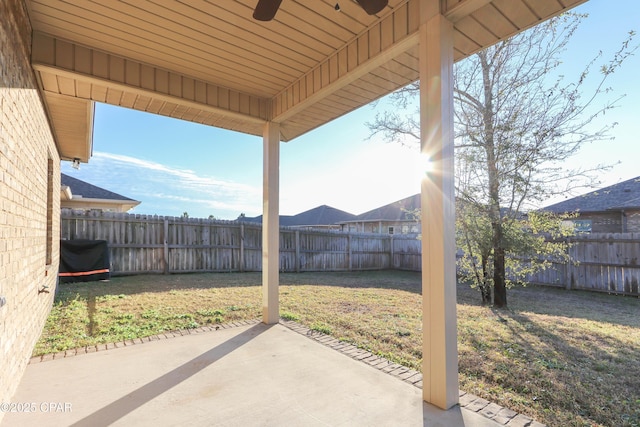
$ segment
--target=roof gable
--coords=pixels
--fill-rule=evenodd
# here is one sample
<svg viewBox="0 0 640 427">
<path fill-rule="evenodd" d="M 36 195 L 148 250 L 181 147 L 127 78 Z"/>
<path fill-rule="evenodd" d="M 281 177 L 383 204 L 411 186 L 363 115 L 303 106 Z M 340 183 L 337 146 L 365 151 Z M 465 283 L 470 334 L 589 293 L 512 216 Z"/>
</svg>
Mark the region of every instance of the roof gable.
<svg viewBox="0 0 640 427">
<path fill-rule="evenodd" d="M 341 222 L 353 220 L 357 217 L 350 213 L 326 205 L 322 205 L 293 216 L 285 215 L 280 215 L 280 226 L 309 226 L 332 225 Z M 251 218 L 245 218 L 246 221 L 262 223 L 262 215 Z"/>
<path fill-rule="evenodd" d="M 354 219 L 355 215 L 326 205 L 322 205 L 291 217 L 291 223 L 287 225 L 331 225 L 343 221 Z"/>
</svg>

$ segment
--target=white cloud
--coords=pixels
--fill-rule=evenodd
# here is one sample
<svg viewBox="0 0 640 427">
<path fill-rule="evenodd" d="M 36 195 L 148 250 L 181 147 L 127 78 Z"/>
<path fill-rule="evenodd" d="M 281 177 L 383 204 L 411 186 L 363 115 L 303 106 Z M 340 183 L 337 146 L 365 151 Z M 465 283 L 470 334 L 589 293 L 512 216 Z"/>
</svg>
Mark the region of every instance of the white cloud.
<svg viewBox="0 0 640 427">
<path fill-rule="evenodd" d="M 205 175 L 189 169 L 175 168 L 156 162 L 128 156 L 103 152 L 95 152 L 89 163 L 77 171 L 63 164 L 63 172 L 79 179 L 142 202 L 133 212 L 166 215 L 180 215 L 186 211 L 193 217 L 207 217 L 211 215 L 225 219 L 234 219 L 241 213 L 245 213 L 249 216 L 257 215 L 261 210 L 261 197 L 262 189 L 251 185 Z"/>
<path fill-rule="evenodd" d="M 196 188 L 211 191 L 215 186 L 216 190 L 223 189 L 230 191 L 242 191 L 253 190 L 253 187 L 247 185 L 205 176 L 200 176 L 193 170 L 172 168 L 159 163 L 122 155 L 100 152 L 96 152 L 93 157 L 95 159 L 106 159 L 112 164 L 120 163 L 126 167 L 133 167 L 159 173 L 154 177 L 166 180 L 173 178 L 178 178 L 181 186 L 192 188 Z"/>
</svg>

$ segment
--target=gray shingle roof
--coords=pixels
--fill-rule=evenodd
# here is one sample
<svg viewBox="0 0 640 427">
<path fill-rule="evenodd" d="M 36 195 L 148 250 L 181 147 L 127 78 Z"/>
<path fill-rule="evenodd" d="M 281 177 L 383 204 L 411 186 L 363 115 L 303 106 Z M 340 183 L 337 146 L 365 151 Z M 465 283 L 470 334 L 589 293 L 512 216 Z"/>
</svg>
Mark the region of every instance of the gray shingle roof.
<svg viewBox="0 0 640 427">
<path fill-rule="evenodd" d="M 118 200 L 126 200 L 135 201 L 135 200 L 96 186 L 72 177 L 65 174 L 61 174 L 61 185 L 70 187 L 72 195 L 81 196 L 84 198 Z"/>
<path fill-rule="evenodd" d="M 543 208 L 542 210 L 558 213 L 573 212 L 602 212 L 610 210 L 635 209 L 640 208 L 640 177 L 636 177 L 628 180 L 563 201 Z"/>
<path fill-rule="evenodd" d="M 341 222 L 355 219 L 356 216 L 347 212 L 326 205 L 322 205 L 317 207 L 293 216 L 281 215 L 280 218 L 280 226 L 301 226 L 324 225 L 332 225 Z M 243 219 L 246 221 L 262 223 L 262 216 L 257 217 L 247 218 Z"/>
<path fill-rule="evenodd" d="M 322 205 L 291 217 L 291 223 L 286 225 L 331 225 L 343 221 L 355 218 L 355 215 L 326 205 Z"/>
<path fill-rule="evenodd" d="M 421 208 L 421 198 L 419 193 L 414 195 L 372 210 L 359 215 L 355 219 L 359 221 L 373 221 L 380 220 L 389 221 L 414 220 L 413 216 L 410 213 Z"/>
<path fill-rule="evenodd" d="M 288 226 L 323 225 L 330 225 L 355 221 L 416 221 L 411 213 L 416 210 L 420 210 L 420 206 L 421 197 L 419 193 L 411 196 L 372 210 L 356 216 L 347 212 L 324 205 L 312 209 L 293 216 L 280 215 L 280 226 Z M 262 216 L 244 218 L 245 221 L 262 223 Z"/>
</svg>

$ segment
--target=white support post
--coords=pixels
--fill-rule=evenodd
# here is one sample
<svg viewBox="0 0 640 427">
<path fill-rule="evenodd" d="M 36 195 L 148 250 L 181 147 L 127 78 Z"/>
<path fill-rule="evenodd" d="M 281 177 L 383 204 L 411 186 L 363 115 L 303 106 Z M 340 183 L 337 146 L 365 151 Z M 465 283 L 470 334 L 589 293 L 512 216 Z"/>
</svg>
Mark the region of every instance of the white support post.
<svg viewBox="0 0 640 427">
<path fill-rule="evenodd" d="M 431 168 L 422 180 L 421 191 L 422 235 L 423 350 L 423 400 L 443 409 L 448 409 L 457 404 L 459 399 L 457 341 L 455 249 L 455 228 L 453 128 L 453 24 L 440 14 L 439 1 L 423 0 L 421 4 L 420 49 L 420 88 L 421 152 L 424 157 L 429 159 Z"/>
<path fill-rule="evenodd" d="M 262 239 L 263 252 L 262 261 L 263 313 L 263 324 L 275 324 L 279 322 L 279 189 L 279 159 L 280 129 L 278 123 L 268 122 L 265 126 L 263 136 L 263 206 Z"/>
</svg>

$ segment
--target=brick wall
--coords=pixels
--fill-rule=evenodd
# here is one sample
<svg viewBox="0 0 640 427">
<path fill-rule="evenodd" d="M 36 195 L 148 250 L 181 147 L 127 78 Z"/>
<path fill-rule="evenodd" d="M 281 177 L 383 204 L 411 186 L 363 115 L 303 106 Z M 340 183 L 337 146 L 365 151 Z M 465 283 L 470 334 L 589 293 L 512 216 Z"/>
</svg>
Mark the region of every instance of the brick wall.
<svg viewBox="0 0 640 427">
<path fill-rule="evenodd" d="M 0 296 L 5 303 L 0 308 L 0 402 L 10 402 L 24 372 L 34 346 L 39 337 L 52 303 L 55 289 L 59 256 L 60 162 L 30 64 L 31 28 L 23 0 L 1 0 L 0 5 Z M 38 292 L 47 287 L 48 292 Z"/>
</svg>

